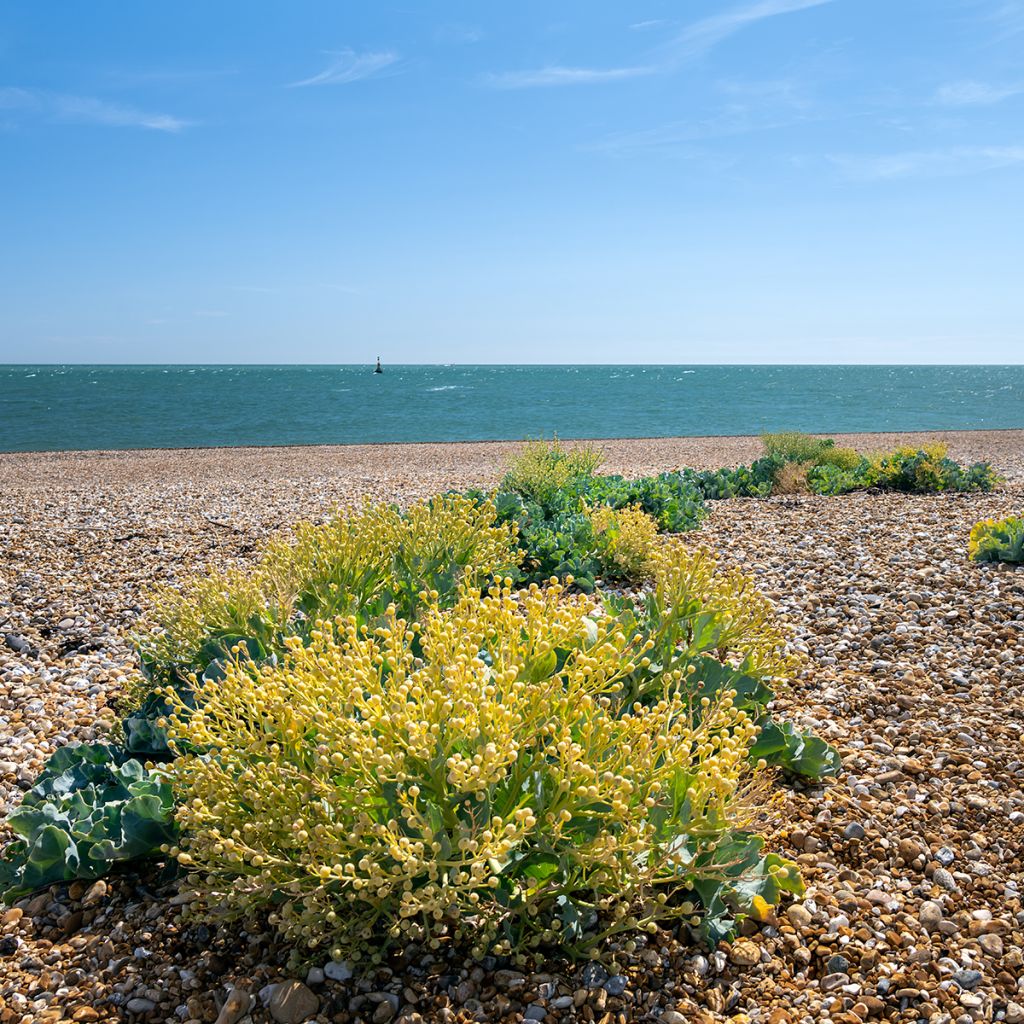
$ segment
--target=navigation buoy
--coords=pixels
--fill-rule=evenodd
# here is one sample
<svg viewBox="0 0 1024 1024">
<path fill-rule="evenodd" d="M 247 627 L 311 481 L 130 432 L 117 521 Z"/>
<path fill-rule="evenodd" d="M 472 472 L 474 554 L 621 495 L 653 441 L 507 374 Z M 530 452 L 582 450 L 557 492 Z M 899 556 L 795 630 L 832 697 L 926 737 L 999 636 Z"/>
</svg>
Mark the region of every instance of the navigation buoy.
<svg viewBox="0 0 1024 1024">
<path fill-rule="evenodd" d="M 373 372 L 376 374 L 380 374 L 384 372 L 381 365 L 380 357 L 378 355 L 377 359 L 376 366 Z"/>
</svg>

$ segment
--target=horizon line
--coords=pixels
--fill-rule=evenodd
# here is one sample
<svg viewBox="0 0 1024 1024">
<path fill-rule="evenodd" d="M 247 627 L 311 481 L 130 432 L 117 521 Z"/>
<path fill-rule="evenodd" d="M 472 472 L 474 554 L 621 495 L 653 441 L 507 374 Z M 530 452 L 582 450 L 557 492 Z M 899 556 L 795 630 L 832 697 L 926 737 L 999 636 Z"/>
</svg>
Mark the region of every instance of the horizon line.
<svg viewBox="0 0 1024 1024">
<path fill-rule="evenodd" d="M 904 361 L 870 362 L 602 362 L 401 362 L 387 363 L 382 360 L 381 365 L 392 367 L 473 368 L 538 367 L 554 368 L 605 367 L 695 367 L 717 368 L 726 367 L 928 367 L 942 368 L 990 366 L 995 367 L 1024 367 L 1024 361 L 1016 362 L 987 361 L 973 362 L 934 362 Z M 319 367 L 360 368 L 375 365 L 375 360 L 364 362 L 255 362 L 235 361 L 213 362 L 70 362 L 64 361 L 0 362 L 0 368 L 96 367 L 119 368 L 187 367 L 194 368 L 220 367 L 243 368 Z"/>
</svg>

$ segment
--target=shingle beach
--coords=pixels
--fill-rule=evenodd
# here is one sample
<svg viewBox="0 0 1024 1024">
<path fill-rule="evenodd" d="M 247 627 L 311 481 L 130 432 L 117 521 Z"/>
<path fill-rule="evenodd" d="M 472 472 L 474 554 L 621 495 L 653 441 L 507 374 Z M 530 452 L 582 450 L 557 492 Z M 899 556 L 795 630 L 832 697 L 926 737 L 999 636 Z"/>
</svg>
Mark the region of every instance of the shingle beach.
<svg viewBox="0 0 1024 1024">
<path fill-rule="evenodd" d="M 693 538 L 754 575 L 793 631 L 793 644 L 809 657 L 800 683 L 779 701 L 787 715 L 837 745 L 845 770 L 827 786 L 780 788 L 762 828 L 772 848 L 800 862 L 808 896 L 718 950 L 701 950 L 665 932 L 653 936 L 610 978 L 600 965 L 542 964 L 524 973 L 505 964 L 414 958 L 360 978 L 338 963 L 291 981 L 283 969 L 286 953 L 269 936 L 183 923 L 175 889 L 153 874 L 55 888 L 0 912 L 0 1024 L 53 1021 L 299 1022 L 624 1021 L 932 1021 L 1024 1021 L 1024 569 L 969 563 L 966 537 L 976 520 L 1024 512 L 1024 431 L 836 436 L 866 452 L 939 437 L 958 461 L 990 460 L 1008 482 L 993 494 L 798 496 L 712 502 L 710 517 Z M 370 499 L 404 503 L 449 489 L 496 484 L 511 442 L 370 446 L 0 454 L 0 811 L 9 812 L 57 746 L 101 737 L 116 715 L 110 706 L 135 668 L 130 635 L 145 610 L 147 588 L 252 558 L 266 536 L 303 518 L 322 520 L 332 506 Z M 604 440 L 605 471 L 637 476 L 687 465 L 702 469 L 749 462 L 761 452 L 757 437 Z"/>
</svg>

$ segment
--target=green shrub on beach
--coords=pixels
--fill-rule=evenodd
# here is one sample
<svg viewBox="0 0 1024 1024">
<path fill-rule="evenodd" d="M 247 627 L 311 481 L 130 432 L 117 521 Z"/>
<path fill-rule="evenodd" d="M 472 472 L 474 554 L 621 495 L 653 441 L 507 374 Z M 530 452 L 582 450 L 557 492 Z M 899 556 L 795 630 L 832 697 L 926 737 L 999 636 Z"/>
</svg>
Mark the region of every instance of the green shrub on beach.
<svg viewBox="0 0 1024 1024">
<path fill-rule="evenodd" d="M 915 493 L 990 491 L 1002 480 L 988 463 L 980 462 L 965 468 L 949 458 L 946 446 L 938 441 L 918 447 L 906 446 L 867 457 L 850 448 L 838 447 L 832 439 L 823 439 L 799 433 L 765 434 L 762 438 L 768 458 L 780 459 L 787 464 L 798 464 L 805 469 L 807 486 L 814 494 L 837 495 L 870 488 Z"/>
<path fill-rule="evenodd" d="M 1011 516 L 1001 520 L 988 519 L 975 524 L 971 531 L 969 545 L 969 554 L 972 559 L 979 562 L 1002 562 L 1014 564 L 1024 564 L 1024 517 Z"/>
<path fill-rule="evenodd" d="M 560 493 L 593 476 L 603 460 L 601 452 L 589 443 L 565 449 L 556 436 L 551 442 L 540 440 L 527 441 L 508 461 L 507 471 L 499 490 L 519 494 L 526 500 L 548 508 Z"/>
<path fill-rule="evenodd" d="M 696 528 L 707 515 L 706 500 L 740 497 L 766 497 L 771 493 L 783 459 L 770 455 L 748 466 L 713 471 L 677 470 L 632 480 L 616 474 L 597 474 L 601 455 L 592 449 L 566 449 L 556 440 L 549 445 L 541 441 L 528 442 L 521 452 L 510 459 L 509 468 L 494 496 L 479 490 L 466 491 L 466 496 L 476 501 L 493 500 L 501 523 L 515 524 L 523 558 L 519 573 L 522 582 L 542 581 L 551 576 L 573 576 L 577 587 L 590 591 L 598 578 L 615 579 L 623 576 L 615 560 L 603 553 L 587 510 L 605 507 L 616 510 L 636 507 L 656 522 L 661 533 L 682 533 Z"/>
<path fill-rule="evenodd" d="M 761 438 L 766 454 L 790 462 L 819 464 L 824 453 L 835 447 L 835 440 L 819 438 L 811 435 L 796 432 L 764 433 Z"/>
<path fill-rule="evenodd" d="M 483 579 L 513 572 L 520 558 L 513 526 L 498 522 L 493 503 L 452 494 L 415 504 L 403 512 L 392 506 L 367 504 L 355 511 L 339 511 L 322 524 L 300 523 L 290 535 L 273 539 L 255 566 L 197 577 L 183 590 L 165 588 L 153 594 L 151 620 L 157 626 L 136 638 L 143 668 L 153 682 L 187 683 L 194 673 L 218 676 L 228 650 L 241 644 L 255 663 L 281 654 L 288 636 L 308 634 L 318 621 L 354 613 L 366 621 L 383 614 L 392 602 L 405 615 L 412 615 L 424 592 L 437 591 L 441 602 L 451 603 L 465 574 L 477 574 Z"/>
<path fill-rule="evenodd" d="M 202 687 L 197 709 L 172 718 L 172 737 L 190 751 L 172 765 L 183 842 L 172 850 L 189 873 L 188 888 L 217 919 L 260 912 L 295 945 L 297 960 L 315 955 L 375 960 L 414 941 L 435 949 L 454 940 L 479 956 L 489 952 L 516 956 L 556 945 L 562 954 L 582 954 L 618 935 L 680 920 L 718 939 L 739 916 L 801 887 L 796 869 L 761 851 L 761 841 L 745 831 L 759 791 L 749 755 L 759 730 L 733 697 L 731 669 L 719 661 L 723 683 L 706 701 L 696 701 L 691 673 L 649 665 L 654 641 L 624 627 L 620 618 L 555 585 L 515 593 L 508 585 L 464 594 L 450 610 L 428 601 L 416 625 L 391 613 L 372 631 L 349 619 L 318 632 L 305 648 L 295 639 L 279 666 L 228 666 L 225 679 Z M 629 679 L 644 664 L 652 700 L 634 701 Z"/>
<path fill-rule="evenodd" d="M 55 883 L 81 879 L 95 879 L 124 864 L 157 854 L 161 845 L 174 840 L 176 832 L 170 783 L 157 772 L 148 769 L 121 748 L 104 744 L 82 744 L 63 747 L 52 756 L 18 807 L 7 818 L 7 825 L 18 837 L 7 847 L 0 862 L 0 896 L 8 902 Z"/>
<path fill-rule="evenodd" d="M 948 458 L 946 446 L 940 442 L 917 448 L 903 447 L 872 457 L 864 473 L 871 486 L 912 493 L 990 491 L 1000 482 L 1000 478 L 988 463 L 978 463 L 965 468 Z"/>
<path fill-rule="evenodd" d="M 769 454 L 757 460 L 749 466 L 702 471 L 687 470 L 681 471 L 697 485 L 706 500 L 719 500 L 738 497 L 751 498 L 764 498 L 773 493 L 774 487 L 785 460 L 777 454 Z"/>
</svg>

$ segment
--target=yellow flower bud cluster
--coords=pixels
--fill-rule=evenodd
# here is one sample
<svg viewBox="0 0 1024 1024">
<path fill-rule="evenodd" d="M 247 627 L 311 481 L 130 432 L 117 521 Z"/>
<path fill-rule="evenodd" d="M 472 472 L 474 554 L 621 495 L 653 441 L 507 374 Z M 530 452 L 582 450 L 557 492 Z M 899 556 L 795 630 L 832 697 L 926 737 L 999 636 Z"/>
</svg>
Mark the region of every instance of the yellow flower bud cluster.
<svg viewBox="0 0 1024 1024">
<path fill-rule="evenodd" d="M 152 595 L 150 621 L 156 628 L 136 638 L 144 663 L 190 671 L 201 648 L 211 637 L 234 634 L 266 641 L 295 629 L 297 617 L 306 623 L 332 619 L 396 599 L 408 610 L 416 604 L 420 592 L 437 585 L 451 589 L 460 576 L 483 580 L 512 571 L 520 561 L 514 525 L 497 525 L 494 505 L 457 495 L 445 495 L 402 511 L 392 506 L 367 504 L 355 511 L 338 511 L 323 524 L 303 523 L 269 543 L 257 564 L 252 569 L 235 569 L 192 579 L 181 589 L 165 588 Z"/>
<path fill-rule="evenodd" d="M 602 564 L 616 575 L 635 581 L 647 578 L 651 573 L 651 559 L 656 546 L 659 527 L 657 521 L 637 506 L 632 505 L 617 509 L 602 505 L 587 511 L 599 543 Z"/>
<path fill-rule="evenodd" d="M 515 492 L 529 499 L 543 504 L 578 479 L 589 476 L 596 472 L 603 460 L 602 452 L 589 443 L 578 444 L 570 448 L 563 446 L 556 436 L 549 442 L 542 440 L 527 441 L 508 461 L 507 473 L 502 484 L 502 489 Z"/>
<path fill-rule="evenodd" d="M 171 766 L 183 839 L 177 854 L 201 908 L 240 917 L 261 911 L 299 950 L 373 959 L 399 944 L 464 942 L 475 952 L 520 953 L 544 944 L 651 927 L 661 916 L 693 914 L 677 897 L 718 867 L 702 856 L 748 822 L 751 779 L 748 751 L 758 729 L 726 696 L 696 711 L 676 685 L 655 703 L 623 705 L 623 683 L 650 646 L 584 597 L 567 593 L 558 583 L 514 593 L 508 579 L 485 592 L 465 586 L 449 609 L 428 591 L 415 626 L 391 606 L 370 628 L 343 614 L 302 642 L 293 637 L 276 665 L 228 664 L 225 678 L 202 686 L 192 711 L 173 693 L 169 732 L 180 756 Z M 420 510 L 407 528 L 425 535 L 431 527 L 430 510 Z M 579 908 L 580 927 L 566 915 L 565 906 Z"/>
<path fill-rule="evenodd" d="M 654 550 L 651 559 L 656 601 L 661 608 L 670 609 L 680 618 L 714 620 L 714 647 L 719 656 L 734 661 L 747 672 L 760 678 L 781 682 L 792 677 L 799 665 L 798 659 L 788 648 L 789 637 L 769 599 L 759 591 L 753 578 L 737 569 L 720 567 L 711 552 L 705 548 L 690 549 L 680 538 L 669 538 Z"/>
</svg>

